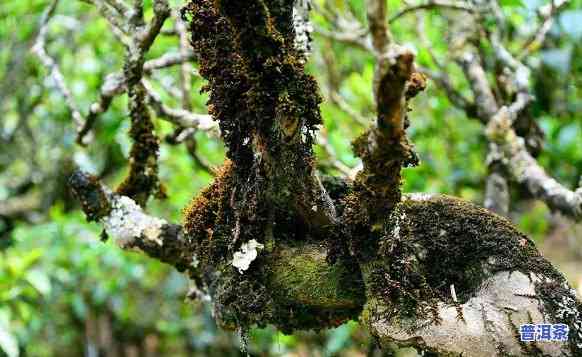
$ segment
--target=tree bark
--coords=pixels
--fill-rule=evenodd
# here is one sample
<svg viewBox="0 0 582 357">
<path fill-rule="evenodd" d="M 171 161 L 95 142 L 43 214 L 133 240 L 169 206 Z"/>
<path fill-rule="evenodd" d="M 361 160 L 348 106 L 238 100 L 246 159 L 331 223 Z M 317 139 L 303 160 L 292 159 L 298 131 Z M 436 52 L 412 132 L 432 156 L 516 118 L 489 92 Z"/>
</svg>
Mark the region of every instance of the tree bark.
<svg viewBox="0 0 582 357">
<path fill-rule="evenodd" d="M 420 194 L 406 194 L 387 221 L 388 230 L 380 235 L 371 231 L 367 244 L 372 244 L 373 258 L 361 265 L 352 255 L 337 254 L 349 237 L 316 237 L 308 235 L 292 240 L 277 236 L 242 275 L 227 261 L 213 267 L 210 259 L 202 256 L 206 243 L 180 227 L 149 217 L 119 220 L 113 217 L 136 217 L 144 213 L 137 204 L 97 204 L 88 200 L 103 196 L 94 192 L 102 186 L 90 186 L 91 181 L 77 178 L 72 183 L 85 206 L 113 206 L 104 216 L 95 216 L 109 231 L 123 248 L 138 249 L 183 271 L 209 293 L 219 326 L 228 329 L 239 329 L 242 317 L 261 326 L 271 324 L 286 332 L 301 329 L 321 329 L 336 326 L 349 319 L 358 319 L 379 339 L 382 346 L 409 346 L 446 355 L 491 356 L 502 355 L 536 355 L 542 352 L 552 356 L 577 356 L 582 350 L 582 306 L 562 275 L 539 254 L 532 241 L 514 228 L 507 219 L 454 197 Z M 569 344 L 547 343 L 535 345 L 520 343 L 517 331 L 521 323 L 565 323 L 570 327 Z M 327 190 L 333 193 L 335 203 L 341 209 L 352 188 L 343 181 L 325 180 Z M 215 206 L 207 200 L 206 205 L 197 212 L 212 216 Z M 110 199 L 121 201 L 115 193 Z M 289 225 L 283 221 L 275 225 Z"/>
<path fill-rule="evenodd" d="M 538 253 L 533 242 L 515 229 L 508 220 L 486 210 L 452 197 L 417 194 L 400 195 L 400 167 L 415 163 L 415 156 L 406 138 L 408 100 L 424 88 L 424 78 L 415 72 L 412 52 L 391 43 L 385 23 L 385 6 L 367 16 L 373 22 L 378 63 L 374 91 L 378 108 L 377 123 L 353 144 L 362 159 L 365 166 L 354 182 L 317 177 L 312 149 L 313 135 L 320 121 L 319 97 L 314 79 L 304 73 L 305 50 L 296 48 L 292 1 L 266 0 L 192 0 L 182 13 L 189 21 L 194 51 L 200 63 L 200 74 L 208 80 L 210 112 L 218 122 L 228 150 L 228 159 L 211 184 L 197 196 L 185 210 L 183 226 L 147 215 L 139 204 L 119 191 L 113 194 L 92 176 L 77 172 L 69 181 L 89 219 L 99 221 L 123 249 L 137 249 L 182 271 L 197 285 L 194 296 L 209 296 L 219 326 L 244 332 L 251 327 L 272 324 L 283 331 L 329 328 L 358 317 L 387 350 L 393 343 L 443 355 L 493 356 L 526 355 L 578 356 L 582 354 L 582 306 L 562 275 Z M 557 322 L 569 325 L 569 342 L 561 344 L 522 344 L 516 331 L 523 322 Z"/>
</svg>

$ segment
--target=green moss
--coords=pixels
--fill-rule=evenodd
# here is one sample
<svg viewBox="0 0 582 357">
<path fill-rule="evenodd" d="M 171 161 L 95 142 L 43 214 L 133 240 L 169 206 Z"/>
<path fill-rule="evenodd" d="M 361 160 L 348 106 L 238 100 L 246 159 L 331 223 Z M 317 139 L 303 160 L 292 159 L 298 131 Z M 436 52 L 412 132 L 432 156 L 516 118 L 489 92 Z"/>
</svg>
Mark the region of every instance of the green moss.
<svg viewBox="0 0 582 357">
<path fill-rule="evenodd" d="M 220 267 L 219 273 L 213 277 L 210 287 L 210 292 L 213 299 L 214 316 L 218 323 L 222 328 L 230 330 L 241 329 L 246 329 L 252 326 L 264 327 L 274 319 L 274 310 L 275 306 L 269 292 L 260 278 L 263 272 L 255 270 L 249 270 L 243 275 L 227 264 L 225 264 Z"/>
<path fill-rule="evenodd" d="M 297 302 L 304 305 L 321 307 L 330 309 L 357 308 L 362 306 L 364 301 L 363 284 L 359 270 L 355 270 L 350 266 L 342 264 L 329 265 L 321 249 L 305 244 L 295 247 L 289 247 L 285 246 L 270 256 L 267 263 L 270 271 L 269 286 L 278 298 Z"/>
<path fill-rule="evenodd" d="M 354 189 L 360 197 L 361 207 L 367 209 L 369 215 L 374 222 L 383 221 L 390 213 L 394 207 L 401 200 L 401 166 L 409 167 L 418 165 L 418 159 L 411 145 L 405 136 L 394 138 L 381 135 L 378 129 L 370 129 L 354 140 L 352 146 L 354 153 L 362 159 L 365 168 L 359 172 L 354 185 Z M 369 144 L 373 139 L 374 145 Z"/>
<path fill-rule="evenodd" d="M 230 285 L 221 284 L 214 291 L 221 296 L 225 310 L 231 311 L 238 322 L 244 325 L 259 322 L 259 315 L 266 320 L 272 315 L 269 292 L 255 296 L 262 301 L 251 303 L 236 290 L 246 286 L 253 291 L 263 291 L 267 284 L 265 272 L 258 265 L 241 276 L 227 263 L 241 244 L 254 239 L 274 250 L 280 241 L 305 238 L 307 232 L 296 227 L 306 226 L 299 217 L 299 210 L 310 210 L 315 203 L 310 194 L 314 191 L 313 170 L 312 133 L 321 121 L 318 105 L 321 101 L 315 80 L 305 73 L 301 54 L 294 49 L 292 18 L 293 1 L 248 0 L 243 2 L 228 0 L 193 0 L 183 9 L 183 17 L 189 20 L 193 48 L 199 59 L 200 73 L 208 82 L 210 112 L 219 123 L 222 136 L 228 149 L 227 156 L 232 162 L 227 181 L 221 177 L 186 210 L 186 226 L 193 248 L 197 253 L 203 275 L 220 272 L 222 279 L 229 279 Z"/>
<path fill-rule="evenodd" d="M 193 274 L 201 276 L 204 284 L 213 298 L 217 320 L 223 328 L 234 329 L 255 325 L 260 326 L 270 323 L 287 332 L 297 329 L 318 329 L 335 326 L 357 317 L 364 302 L 363 282 L 357 265 L 352 261 L 339 260 L 334 264 L 330 264 L 320 241 L 308 234 L 298 216 L 285 211 L 276 211 L 273 217 L 275 222 L 270 233 L 273 237 L 248 270 L 241 274 L 231 266 L 232 251 L 239 247 L 233 241 L 232 226 L 226 223 L 234 219 L 234 211 L 231 207 L 232 187 L 234 176 L 232 165 L 228 163 L 219 171 L 213 184 L 199 195 L 185 210 L 185 226 L 192 248 L 199 260 L 199 266 Z"/>
<path fill-rule="evenodd" d="M 350 266 L 328 264 L 322 250 L 316 245 L 306 245 L 300 248 L 284 245 L 277 247 L 274 252 L 263 256 L 253 263 L 254 268 L 241 275 L 224 265 L 220 280 L 214 288 L 216 314 L 221 326 L 230 329 L 235 329 L 241 326 L 262 326 L 273 324 L 282 331 L 289 333 L 296 329 L 323 329 L 337 326 L 346 321 L 357 317 L 361 310 L 364 300 L 362 280 L 358 272 L 352 272 Z"/>
<path fill-rule="evenodd" d="M 243 3 L 225 0 L 213 2 L 205 0 L 196 0 L 190 2 L 183 12 L 191 21 L 192 44 L 200 62 L 200 72 L 209 82 L 205 90 L 210 91 L 209 107 L 211 113 L 220 125 L 222 136 L 228 148 L 227 155 L 233 162 L 235 200 L 238 206 L 232 208 L 240 214 L 238 221 L 252 221 L 258 232 L 264 228 L 264 222 L 256 222 L 254 218 L 261 219 L 262 213 L 280 209 L 292 210 L 295 203 L 292 198 L 312 190 L 310 176 L 313 170 L 312 132 L 321 121 L 318 105 L 321 101 L 315 80 L 306 74 L 299 54 L 293 47 L 293 35 L 291 25 L 292 1 L 247 1 Z M 305 199 L 309 201 L 310 197 L 301 197 L 296 200 Z M 305 202 L 311 208 L 311 202 Z"/>
<path fill-rule="evenodd" d="M 284 331 L 333 326 L 358 314 L 365 298 L 367 303 L 363 316 L 396 318 L 437 322 L 436 301 L 453 303 L 449 288 L 450 284 L 456 285 L 460 304 L 471 297 L 484 279 L 497 271 L 518 271 L 537 274 L 562 283 L 563 279 L 539 254 L 530 240 L 514 229 L 510 222 L 472 205 L 452 198 L 438 197 L 423 201 L 400 200 L 400 166 L 415 164 L 416 158 L 404 136 L 380 138 L 378 150 L 370 151 L 367 133 L 354 143 L 354 149 L 363 160 L 366 168 L 353 184 L 324 179 L 341 218 L 340 224 L 318 231 L 311 229 L 306 218 L 314 203 L 312 133 L 321 121 L 318 106 L 321 100 L 315 80 L 304 73 L 302 55 L 293 48 L 293 35 L 290 24 L 292 1 L 258 0 L 237 1 L 229 0 L 191 0 L 182 14 L 190 21 L 193 47 L 199 58 L 201 75 L 208 80 L 209 111 L 219 123 L 231 162 L 210 186 L 185 211 L 185 224 L 190 245 L 200 261 L 196 273 L 212 296 L 218 321 L 224 327 L 245 329 L 253 325 L 274 324 Z M 231 266 L 232 254 L 252 238 L 267 246 L 242 275 Z M 382 112 L 385 117 L 396 111 L 385 107 Z M 377 307 L 385 316 L 374 313 Z"/>
</svg>

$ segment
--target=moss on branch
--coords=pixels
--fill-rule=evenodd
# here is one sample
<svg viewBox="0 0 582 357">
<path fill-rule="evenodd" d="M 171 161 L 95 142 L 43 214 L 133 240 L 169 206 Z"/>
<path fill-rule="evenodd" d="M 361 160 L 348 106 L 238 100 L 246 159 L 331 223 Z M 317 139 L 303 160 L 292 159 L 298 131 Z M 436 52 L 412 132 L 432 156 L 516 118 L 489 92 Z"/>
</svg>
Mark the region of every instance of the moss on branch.
<svg viewBox="0 0 582 357">
<path fill-rule="evenodd" d="M 378 320 L 390 321 L 414 331 L 425 325 L 435 325 L 440 323 L 439 303 L 457 308 L 459 321 L 464 319 L 460 306 L 478 294 L 484 282 L 499 272 L 520 272 L 531 279 L 535 277 L 536 297 L 547 314 L 546 318 L 555 323 L 567 323 L 572 331 L 571 350 L 574 356 L 581 351 L 576 345 L 582 343 L 581 325 L 574 319 L 582 313 L 581 306 L 572 290 L 568 289 L 566 280 L 539 252 L 532 241 L 514 228 L 509 220 L 467 202 L 447 196 L 421 196 L 421 200 L 406 198 L 396 207 L 375 243 L 373 250 L 377 253 L 361 266 L 367 292 L 367 303 L 364 309 L 363 319 L 369 326 Z M 569 311 L 564 318 L 555 312 L 557 304 Z M 561 287 L 561 289 L 548 289 L 548 286 Z M 451 285 L 456 290 L 455 296 L 451 290 Z"/>
<path fill-rule="evenodd" d="M 111 205 L 103 188 L 97 177 L 94 176 L 81 171 L 75 171 L 69 178 L 68 183 L 73 193 L 79 200 L 83 211 L 86 215 L 88 221 L 97 221 L 101 218 L 109 214 L 111 210 Z"/>
<path fill-rule="evenodd" d="M 374 332 L 378 322 L 405 326 L 409 332 L 440 323 L 443 306 L 457 309 L 459 322 L 465 319 L 461 305 L 481 294 L 483 284 L 499 273 L 507 272 L 529 277 L 536 290 L 531 298 L 537 300 L 547 321 L 568 324 L 570 331 L 569 350 L 576 356 L 582 345 L 582 306 L 562 276 L 540 255 L 532 241 L 515 229 L 508 220 L 464 201 L 444 196 L 408 195 L 398 204 L 382 226 L 364 225 L 365 221 L 355 219 L 360 225 L 357 239 L 345 235 L 347 231 L 330 229 L 327 236 L 313 235 L 301 225 L 301 217 L 277 214 L 264 237 L 265 247 L 244 275 L 234 268 L 229 254 L 233 231 L 227 223 L 235 217 L 230 205 L 232 177 L 232 166 L 228 164 L 218 173 L 217 180 L 196 199 L 186 211 L 185 236 L 180 226 L 163 223 L 156 232 L 142 230 L 126 244 L 126 248 L 135 247 L 187 274 L 212 296 L 216 319 L 222 327 L 232 329 L 273 324 L 286 333 L 298 329 L 319 329 L 336 326 L 361 314 L 361 321 Z M 88 215 L 100 221 L 107 220 L 112 211 L 99 197 L 106 194 L 97 180 L 87 175 L 75 174 L 70 182 Z M 327 178 L 322 181 L 344 217 L 352 216 L 353 185 L 337 179 Z M 390 336 L 383 334 L 382 339 L 391 343 Z M 452 293 L 451 286 L 455 286 L 456 294 Z"/>
<path fill-rule="evenodd" d="M 191 23 L 192 44 L 200 60 L 200 72 L 208 82 L 210 112 L 219 123 L 228 151 L 228 161 L 215 180 L 185 211 L 185 227 L 190 247 L 199 259 L 196 270 L 212 298 L 217 320 L 222 327 L 246 329 L 271 323 L 284 331 L 334 326 L 363 312 L 363 320 L 369 325 L 374 319 L 409 320 L 430 324 L 439 323 L 439 302 L 456 306 L 476 294 L 482 283 L 497 272 L 523 272 L 562 284 L 565 280 L 537 251 L 531 241 L 513 228 L 509 222 L 480 208 L 453 198 L 435 197 L 402 200 L 400 192 L 400 168 L 416 163 L 416 157 L 405 136 L 407 101 L 425 87 L 424 78 L 413 72 L 411 53 L 399 50 L 381 64 L 378 88 L 378 125 L 354 142 L 354 149 L 364 162 L 364 170 L 353 183 L 324 179 L 325 190 L 315 178 L 312 148 L 312 133 L 321 121 L 318 106 L 321 100 L 314 79 L 304 73 L 303 55 L 293 47 L 294 39 L 291 23 L 291 1 L 250 0 L 241 2 L 229 0 L 191 0 L 182 13 Z M 265 247 L 242 274 L 232 264 L 233 254 L 251 239 Z M 540 296 L 545 305 L 558 297 Z M 452 298 L 450 285 L 456 286 L 458 297 Z"/>
<path fill-rule="evenodd" d="M 159 140 L 154 132 L 154 126 L 148 109 L 146 103 L 146 96 L 145 89 L 141 83 L 137 83 L 128 87 L 129 105 L 131 123 L 131 127 L 129 133 L 133 143 L 129 156 L 129 171 L 127 176 L 117 189 L 117 193 L 134 199 L 140 206 L 144 207 L 152 194 L 157 193 L 159 198 L 165 197 L 164 190 L 159 181 L 158 174 L 158 162 Z"/>
</svg>

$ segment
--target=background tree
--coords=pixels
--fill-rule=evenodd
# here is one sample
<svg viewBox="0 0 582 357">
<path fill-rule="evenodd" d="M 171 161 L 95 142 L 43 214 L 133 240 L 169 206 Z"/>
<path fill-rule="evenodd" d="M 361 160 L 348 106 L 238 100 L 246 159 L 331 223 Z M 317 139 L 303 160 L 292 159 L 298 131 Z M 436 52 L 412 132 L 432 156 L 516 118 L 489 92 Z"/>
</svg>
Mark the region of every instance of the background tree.
<svg viewBox="0 0 582 357">
<path fill-rule="evenodd" d="M 394 342 L 431 351 L 481 353 L 537 353 L 540 349 L 560 348 L 570 354 L 578 352 L 579 306 L 562 277 L 538 255 L 531 242 L 502 219 L 459 201 L 433 196 L 400 196 L 400 166 L 414 164 L 417 159 L 406 137 L 408 100 L 425 87 L 423 72 L 439 84 L 454 105 L 486 124 L 490 150 L 485 206 L 508 215 L 508 177 L 520 185 L 516 196 L 532 195 L 575 219 L 580 217 L 580 195 L 550 178 L 536 162 L 541 140 L 537 116 L 555 107 L 535 108 L 530 99 L 530 63 L 523 63 L 549 35 L 554 16 L 569 4 L 558 2 L 539 9 L 540 27 L 524 35 L 511 26 L 522 18 L 518 10 L 477 3 L 465 4 L 431 3 L 406 7 L 390 18 L 391 28 L 410 14 L 422 17 L 425 10 L 437 7 L 467 13 L 462 24 L 447 12 L 430 14 L 430 21 L 449 21 L 446 42 L 427 38 L 432 32 L 418 31 L 429 56 L 421 68 L 413 64 L 413 52 L 396 44 L 386 25 L 386 8 L 383 2 L 366 3 L 369 31 L 358 21 L 365 12 L 359 3 L 336 14 L 318 2 L 317 32 L 324 37 L 369 51 L 368 81 L 356 81 L 352 90 L 375 94 L 362 96 L 378 114 L 374 124 L 354 142 L 354 152 L 362 159 L 364 168 L 352 170 L 334 155 L 321 166 L 324 171 L 349 176 L 360 170 L 354 182 L 317 175 L 311 145 L 320 120 L 316 83 L 302 71 L 309 51 L 305 4 L 250 2 L 247 10 L 227 3 L 192 2 L 185 10 L 186 24 L 177 20 L 172 30 L 163 31 L 163 24 L 174 15 L 165 1 L 153 1 L 150 18 L 139 1 L 134 7 L 118 1 L 93 2 L 124 49 L 123 70 L 105 77 L 98 99 L 83 116 L 58 63 L 46 51 L 46 37 L 58 3 L 53 1 L 43 14 L 32 47 L 67 106 L 66 111 L 77 125 L 76 141 L 83 145 L 90 135 L 118 133 L 119 120 L 107 131 L 96 127 L 116 96 L 127 91 L 132 145 L 127 151 L 130 171 L 114 194 L 92 176 L 76 172 L 70 181 L 90 219 L 99 220 L 123 247 L 138 248 L 186 273 L 195 284 L 191 296 L 212 296 L 215 315 L 223 327 L 239 329 L 244 337 L 249 326 L 272 323 L 285 332 L 301 327 L 324 328 L 358 316 L 363 306 L 363 320 L 386 349 Z M 195 142 L 201 130 L 216 130 L 209 116 L 192 113 L 189 62 L 195 59 L 209 93 L 210 113 L 218 121 L 230 161 L 218 171 L 216 180 L 195 199 L 186 213 L 184 228 L 144 214 L 142 209 L 151 194 L 166 195 L 158 177 L 158 141 L 149 109 L 176 126 L 166 138 L 167 144 L 183 144 L 199 168 L 208 167 Z M 536 317 L 541 313 L 571 325 L 573 335 L 569 346 L 519 346 L 512 330 L 527 317 L 526 308 Z M 6 230 L 10 232 L 14 219 L 51 205 L 56 200 L 72 205 L 64 190 L 48 198 L 35 190 L 33 174 L 7 203 Z M 325 94 L 335 106 L 366 127 L 364 116 L 346 103 L 340 92 L 343 78 L 333 46 L 346 53 L 343 44 L 321 40 L 331 48 L 315 59 L 326 61 Z M 478 345 L 452 344 L 432 332 L 445 328 L 462 341 L 467 317 L 482 337 Z M 160 68 L 179 65 L 180 95 L 170 83 L 157 88 L 150 80 Z M 95 157 L 106 156 L 100 176 L 105 178 L 118 171 L 120 154 L 91 145 Z M 160 50 L 160 57 L 148 60 L 157 37 L 178 36 L 180 48 L 174 53 Z M 64 155 L 62 172 L 55 173 L 55 187 L 61 188 L 72 161 L 86 165 L 94 159 Z M 509 302 L 525 308 L 516 312 L 489 296 L 507 293 L 516 288 L 529 297 L 505 296 Z M 17 130 L 24 132 L 31 113 L 43 101 L 41 96 L 16 118 Z M 334 139 L 329 132 L 319 136 L 324 155 L 334 154 Z M 187 25 L 191 29 L 194 53 L 187 46 Z M 419 331 L 417 325 L 438 323 L 436 328 Z M 37 273 L 36 286 L 51 285 Z M 504 271 L 519 271 L 533 277 L 529 282 L 520 272 L 506 276 Z M 186 175 L 182 183 L 168 188 L 193 185 Z M 394 326 L 406 326 L 406 335 L 393 330 Z M 155 92 L 163 89 L 171 93 L 165 99 Z M 22 94 L 24 102 L 32 97 L 28 89 Z M 181 110 L 170 106 L 179 97 Z M 554 302 L 564 299 L 567 306 L 561 307 Z M 487 281 L 491 289 L 477 289 Z M 162 125 L 156 132 L 171 129 Z M 162 215 L 169 218 L 167 206 Z"/>
</svg>

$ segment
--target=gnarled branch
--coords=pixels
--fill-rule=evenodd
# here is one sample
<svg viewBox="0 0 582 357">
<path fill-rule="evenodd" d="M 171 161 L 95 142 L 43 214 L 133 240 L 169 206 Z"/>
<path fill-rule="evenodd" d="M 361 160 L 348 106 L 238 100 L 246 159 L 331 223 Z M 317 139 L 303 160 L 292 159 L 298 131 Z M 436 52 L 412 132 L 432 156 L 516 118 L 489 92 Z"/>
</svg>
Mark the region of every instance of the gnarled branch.
<svg viewBox="0 0 582 357">
<path fill-rule="evenodd" d="M 516 181 L 528 188 L 532 195 L 546 203 L 549 207 L 566 215 L 576 220 L 582 219 L 582 186 L 574 191 L 567 188 L 548 175 L 526 149 L 523 138 L 518 137 L 511 126 L 512 119 L 508 109 L 504 107 L 491 121 L 487 129 L 487 134 L 489 139 L 511 175 Z"/>
</svg>

